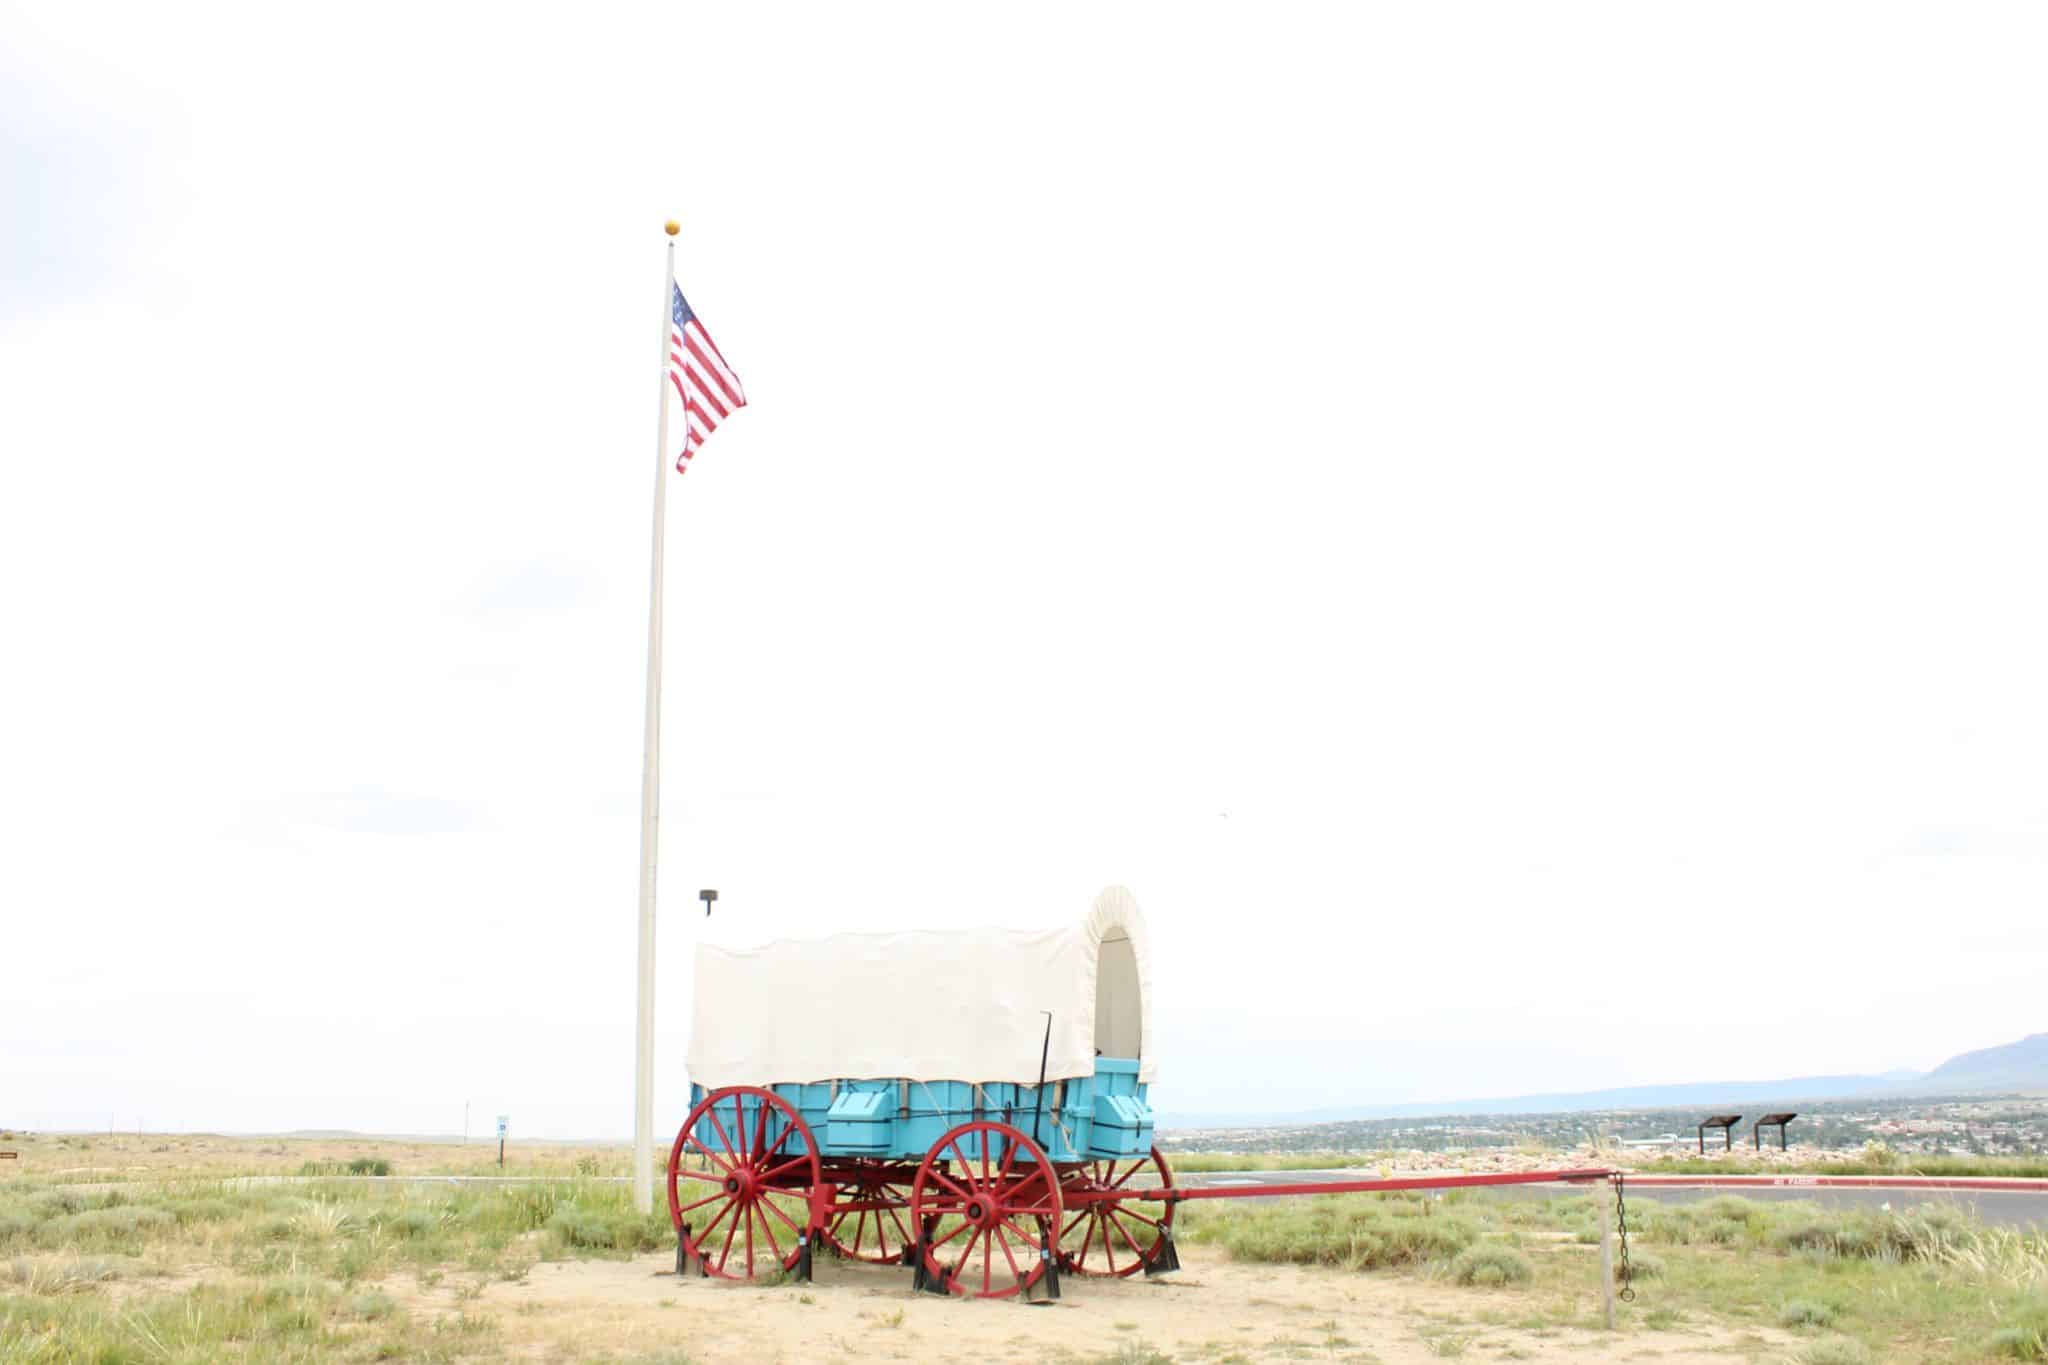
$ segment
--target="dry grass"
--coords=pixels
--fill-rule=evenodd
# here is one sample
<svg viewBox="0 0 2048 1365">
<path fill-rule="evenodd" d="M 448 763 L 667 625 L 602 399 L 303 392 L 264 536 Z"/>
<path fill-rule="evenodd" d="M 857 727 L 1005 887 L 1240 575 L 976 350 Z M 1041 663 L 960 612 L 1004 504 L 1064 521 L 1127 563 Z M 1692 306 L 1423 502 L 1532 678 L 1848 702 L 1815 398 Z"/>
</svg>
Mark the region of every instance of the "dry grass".
<svg viewBox="0 0 2048 1365">
<path fill-rule="evenodd" d="M 558 1178 L 624 1178 L 630 1174 L 630 1147 L 624 1144 L 566 1144 L 514 1142 L 508 1146 L 505 1167 L 498 1167 L 496 1141 L 414 1140 L 348 1136 L 246 1137 L 203 1134 L 10 1134 L 0 1139 L 0 1147 L 19 1152 L 18 1160 L 0 1162 L 0 1190 L 12 1179 L 56 1179 L 110 1182 L 157 1178 L 215 1178 L 269 1175 L 498 1175 Z"/>
</svg>

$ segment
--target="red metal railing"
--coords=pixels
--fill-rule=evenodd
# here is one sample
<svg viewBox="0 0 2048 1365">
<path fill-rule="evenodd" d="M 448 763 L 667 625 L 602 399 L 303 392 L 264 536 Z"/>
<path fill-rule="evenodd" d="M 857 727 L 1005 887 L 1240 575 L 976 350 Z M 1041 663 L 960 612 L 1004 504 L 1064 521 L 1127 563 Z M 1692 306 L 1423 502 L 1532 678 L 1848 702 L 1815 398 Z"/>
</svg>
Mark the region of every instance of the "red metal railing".
<svg viewBox="0 0 2048 1365">
<path fill-rule="evenodd" d="M 1179 1203 L 1191 1200 L 1366 1193 L 1529 1184 L 1564 1183 L 1581 1184 L 1613 1179 L 1621 1173 L 1608 1168 L 1580 1168 L 1548 1171 L 1404 1177 L 1393 1179 L 1351 1180 L 1194 1186 L 1156 1186 L 1068 1192 L 1063 1201 L 1071 1205 L 1129 1200 Z"/>
</svg>

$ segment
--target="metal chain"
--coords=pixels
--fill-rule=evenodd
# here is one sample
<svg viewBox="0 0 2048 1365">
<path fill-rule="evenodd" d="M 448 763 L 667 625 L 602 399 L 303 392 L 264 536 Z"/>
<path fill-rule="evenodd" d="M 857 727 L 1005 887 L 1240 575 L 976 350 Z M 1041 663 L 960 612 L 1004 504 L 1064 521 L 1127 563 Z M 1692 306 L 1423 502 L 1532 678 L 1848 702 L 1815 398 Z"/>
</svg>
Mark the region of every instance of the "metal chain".
<svg viewBox="0 0 2048 1365">
<path fill-rule="evenodd" d="M 1620 1246 L 1620 1264 L 1619 1273 L 1620 1285 L 1619 1298 L 1625 1302 L 1632 1302 L 1636 1296 L 1632 1284 L 1632 1270 L 1629 1250 L 1624 1188 L 1625 1178 L 1618 1175 L 1614 1179 Z"/>
</svg>

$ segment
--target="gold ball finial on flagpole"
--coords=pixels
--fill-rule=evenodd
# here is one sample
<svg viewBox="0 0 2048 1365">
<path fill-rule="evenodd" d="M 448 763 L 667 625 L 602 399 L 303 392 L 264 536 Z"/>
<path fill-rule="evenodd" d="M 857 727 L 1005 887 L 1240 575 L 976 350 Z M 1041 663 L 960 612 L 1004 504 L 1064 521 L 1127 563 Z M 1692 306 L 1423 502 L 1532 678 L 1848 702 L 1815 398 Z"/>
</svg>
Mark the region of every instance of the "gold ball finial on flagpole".
<svg viewBox="0 0 2048 1365">
<path fill-rule="evenodd" d="M 669 219 L 664 223 L 664 231 L 668 236 L 674 237 L 680 233 L 680 224 L 677 220 Z"/>
</svg>

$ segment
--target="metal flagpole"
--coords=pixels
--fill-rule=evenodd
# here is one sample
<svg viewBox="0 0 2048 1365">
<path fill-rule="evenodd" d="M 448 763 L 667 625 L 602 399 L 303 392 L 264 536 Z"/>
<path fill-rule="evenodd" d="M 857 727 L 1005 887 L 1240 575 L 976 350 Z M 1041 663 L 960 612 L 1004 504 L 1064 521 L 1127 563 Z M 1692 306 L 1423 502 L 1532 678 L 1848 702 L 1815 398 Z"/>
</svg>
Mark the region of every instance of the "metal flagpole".
<svg viewBox="0 0 2048 1365">
<path fill-rule="evenodd" d="M 636 1108 L 633 1189 L 635 1208 L 644 1215 L 653 1209 L 653 1040 L 654 1018 L 656 868 L 658 845 L 663 563 L 668 450 L 668 400 L 674 273 L 674 240 L 680 225 L 671 219 L 664 227 L 669 238 L 662 305 L 658 378 L 659 412 L 653 522 L 643 764 L 637 979 Z"/>
</svg>

